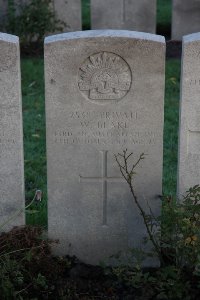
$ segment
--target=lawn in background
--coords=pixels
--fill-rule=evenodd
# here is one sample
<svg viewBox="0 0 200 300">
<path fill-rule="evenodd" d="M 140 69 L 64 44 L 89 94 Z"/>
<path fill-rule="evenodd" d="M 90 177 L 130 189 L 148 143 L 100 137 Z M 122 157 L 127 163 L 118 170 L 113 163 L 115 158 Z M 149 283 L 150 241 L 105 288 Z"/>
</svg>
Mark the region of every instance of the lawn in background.
<svg viewBox="0 0 200 300">
<path fill-rule="evenodd" d="M 166 73 L 165 96 L 165 111 L 164 134 L 164 157 L 163 180 L 163 194 L 168 195 L 176 195 L 177 168 L 178 141 L 179 110 L 179 106 L 180 70 L 181 67 L 180 64 L 180 60 L 171 59 L 166 62 Z"/>
<path fill-rule="evenodd" d="M 172 9 L 172 0 L 157 0 L 157 34 L 160 34 L 165 36 L 168 38 L 170 37 L 171 33 L 171 27 Z"/>
<path fill-rule="evenodd" d="M 43 192 L 42 202 L 33 204 L 31 207 L 33 211 L 40 211 L 37 213 L 27 214 L 27 224 L 37 224 L 45 226 L 47 222 L 47 203 L 46 180 L 46 160 L 45 125 L 44 80 L 44 70 L 43 59 L 34 59 L 22 59 L 22 63 L 21 67 L 22 71 L 22 84 L 23 106 L 24 153 L 25 181 L 25 189 L 26 203 L 30 202 L 34 196 L 36 190 L 39 189 Z"/>
</svg>

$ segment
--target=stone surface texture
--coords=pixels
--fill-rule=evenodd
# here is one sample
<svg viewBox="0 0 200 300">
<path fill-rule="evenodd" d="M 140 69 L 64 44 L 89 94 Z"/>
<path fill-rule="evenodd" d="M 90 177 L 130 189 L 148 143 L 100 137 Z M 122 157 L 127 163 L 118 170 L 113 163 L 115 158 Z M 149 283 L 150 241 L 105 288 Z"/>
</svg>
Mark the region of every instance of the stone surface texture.
<svg viewBox="0 0 200 300">
<path fill-rule="evenodd" d="M 172 39 L 178 40 L 182 40 L 182 37 L 185 35 L 194 33 L 200 31 L 200 0 L 173 0 L 172 21 Z"/>
<path fill-rule="evenodd" d="M 67 26 L 65 26 L 64 31 L 75 31 L 80 30 L 82 29 L 81 12 L 81 0 L 54 0 L 53 3 L 57 18 L 65 22 Z"/>
<path fill-rule="evenodd" d="M 197 34 L 188 35 L 183 38 L 182 69 L 181 84 L 180 120 L 179 131 L 179 155 L 178 178 L 178 193 L 180 197 L 191 187 L 200 183 L 200 109 L 199 95 L 200 91 L 200 35 L 198 32 Z"/>
<path fill-rule="evenodd" d="M 0 216 L 1 224 L 5 222 L 15 214 L 21 211 L 21 213 L 17 216 L 4 227 L 2 229 L 3 231 L 8 230 L 14 226 L 23 225 L 25 221 L 24 216 L 24 211 L 22 212 L 24 208 L 24 179 L 23 156 L 23 142 L 22 119 L 21 87 L 20 61 L 19 46 L 19 41 L 18 37 L 6 34 L 0 33 L 0 112 L 0 126 L 1 130 L 0 135 L 0 210 Z"/>
<path fill-rule="evenodd" d="M 156 0 L 102 0 L 91 0 L 91 17 L 92 29 L 119 29 L 132 30 L 144 32 L 155 33 L 156 29 Z"/>
<path fill-rule="evenodd" d="M 142 207 L 148 212 L 148 204 L 156 216 L 160 213 L 160 201 L 159 196 L 162 192 L 163 127 L 164 70 L 165 52 L 165 43 L 164 38 L 159 36 L 129 31 L 97 30 L 56 35 L 45 39 L 46 118 L 47 134 L 48 189 L 48 223 L 49 237 L 59 239 L 61 243 L 56 246 L 55 253 L 63 255 L 68 254 L 75 255 L 86 263 L 96 264 L 119 251 L 125 252 L 131 247 L 143 247 L 142 241 L 146 234 L 142 219 L 134 203 L 127 184 L 120 173 L 119 168 L 113 155 L 128 149 L 129 153 L 133 152 L 134 163 L 142 152 L 147 153 L 146 157 L 136 169 L 135 190 Z M 146 264 L 156 264 L 155 261 Z"/>
</svg>

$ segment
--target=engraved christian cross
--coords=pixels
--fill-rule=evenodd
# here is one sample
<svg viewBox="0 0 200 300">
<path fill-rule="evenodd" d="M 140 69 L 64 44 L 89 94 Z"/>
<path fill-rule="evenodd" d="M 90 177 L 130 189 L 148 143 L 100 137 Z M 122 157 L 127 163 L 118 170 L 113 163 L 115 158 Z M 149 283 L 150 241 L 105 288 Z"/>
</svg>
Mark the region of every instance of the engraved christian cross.
<svg viewBox="0 0 200 300">
<path fill-rule="evenodd" d="M 101 183 L 102 185 L 102 191 L 103 209 L 103 220 L 102 225 L 107 225 L 107 183 L 110 182 L 114 182 L 116 183 L 121 182 L 125 182 L 123 178 L 124 177 L 108 177 L 107 174 L 107 157 L 108 151 L 103 151 L 105 150 L 101 151 L 100 152 L 102 156 L 102 176 L 100 177 L 86 177 L 80 176 L 79 178 L 81 183 L 82 182 Z"/>
</svg>

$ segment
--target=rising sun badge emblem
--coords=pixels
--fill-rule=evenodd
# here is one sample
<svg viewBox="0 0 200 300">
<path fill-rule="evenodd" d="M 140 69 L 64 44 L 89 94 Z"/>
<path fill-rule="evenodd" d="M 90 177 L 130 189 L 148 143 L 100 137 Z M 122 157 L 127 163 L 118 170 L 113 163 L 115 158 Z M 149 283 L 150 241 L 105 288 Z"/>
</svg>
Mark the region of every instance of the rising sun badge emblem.
<svg viewBox="0 0 200 300">
<path fill-rule="evenodd" d="M 111 100 L 120 100 L 127 94 L 130 89 L 131 85 L 131 71 L 129 66 L 125 60 L 121 57 L 113 53 L 107 52 L 102 52 L 90 56 L 82 65 L 79 70 L 79 78 L 78 85 L 80 90 L 84 95 L 88 99 L 102 103 L 106 103 Z"/>
</svg>

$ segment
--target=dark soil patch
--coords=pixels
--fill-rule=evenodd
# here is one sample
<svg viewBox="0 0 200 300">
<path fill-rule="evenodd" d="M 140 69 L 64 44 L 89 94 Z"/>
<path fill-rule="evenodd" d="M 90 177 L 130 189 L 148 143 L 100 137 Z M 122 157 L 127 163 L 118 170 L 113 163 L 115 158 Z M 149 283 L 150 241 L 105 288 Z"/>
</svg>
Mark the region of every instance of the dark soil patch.
<svg viewBox="0 0 200 300">
<path fill-rule="evenodd" d="M 181 58 L 182 50 L 182 42 L 180 41 L 174 40 L 170 40 L 166 42 L 166 57 L 169 58 Z"/>
</svg>

